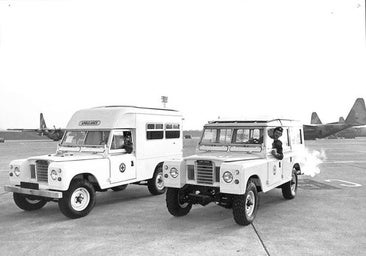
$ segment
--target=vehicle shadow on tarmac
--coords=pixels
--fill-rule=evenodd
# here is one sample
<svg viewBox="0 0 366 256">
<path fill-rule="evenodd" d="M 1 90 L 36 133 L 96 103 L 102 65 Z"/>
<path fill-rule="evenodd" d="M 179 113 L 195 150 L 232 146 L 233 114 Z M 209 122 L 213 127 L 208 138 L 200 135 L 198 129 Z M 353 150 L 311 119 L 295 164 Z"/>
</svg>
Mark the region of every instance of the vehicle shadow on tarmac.
<svg viewBox="0 0 366 256">
<path fill-rule="evenodd" d="M 97 214 L 101 214 L 122 215 L 128 213 L 133 213 L 137 207 L 149 214 L 156 212 L 166 215 L 167 225 L 172 228 L 176 227 L 178 231 L 182 229 L 182 224 L 185 226 L 198 225 L 202 226 L 203 222 L 209 225 L 224 221 L 230 221 L 232 225 L 227 226 L 228 230 L 239 226 L 235 224 L 233 220 L 232 209 L 226 209 L 212 203 L 204 207 L 200 205 L 194 205 L 188 215 L 178 218 L 170 215 L 166 207 L 165 194 L 157 196 L 152 196 L 148 191 L 143 188 L 138 188 L 129 187 L 124 191 L 116 192 L 110 191 L 97 193 L 96 204 L 90 215 Z M 70 220 L 62 215 L 58 207 L 57 202 L 50 202 L 43 208 L 36 211 L 22 211 L 15 206 L 10 212 L 2 214 L 10 220 L 27 219 L 30 221 L 33 219 L 41 218 L 43 223 L 48 223 Z M 270 192 L 265 194 L 259 193 L 259 211 L 267 211 L 272 207 L 276 208 L 280 205 L 289 202 L 285 200 L 280 192 Z"/>
<path fill-rule="evenodd" d="M 133 190 L 128 188 L 126 190 L 117 192 L 110 191 L 99 193 L 97 193 L 97 201 L 96 206 L 101 205 L 108 205 L 115 204 L 124 203 L 141 199 L 154 197 L 146 190 L 147 191 L 141 190 L 142 191 L 137 190 Z"/>
<path fill-rule="evenodd" d="M 276 188 L 276 190 L 265 193 L 259 193 L 259 209 L 266 209 L 272 207 L 273 205 L 277 207 L 281 204 L 283 204 L 289 202 L 289 200 L 284 199 L 281 193 L 281 190 L 279 189 L 277 190 Z"/>
</svg>

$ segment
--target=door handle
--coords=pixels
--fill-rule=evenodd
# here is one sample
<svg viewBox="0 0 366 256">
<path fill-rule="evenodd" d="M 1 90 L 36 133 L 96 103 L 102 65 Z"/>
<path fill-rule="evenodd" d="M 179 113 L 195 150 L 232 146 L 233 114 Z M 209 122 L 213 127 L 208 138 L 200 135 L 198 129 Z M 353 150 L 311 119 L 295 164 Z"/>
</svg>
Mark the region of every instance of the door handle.
<svg viewBox="0 0 366 256">
<path fill-rule="evenodd" d="M 134 164 L 134 161 L 131 161 L 131 165 L 133 168 Z"/>
</svg>

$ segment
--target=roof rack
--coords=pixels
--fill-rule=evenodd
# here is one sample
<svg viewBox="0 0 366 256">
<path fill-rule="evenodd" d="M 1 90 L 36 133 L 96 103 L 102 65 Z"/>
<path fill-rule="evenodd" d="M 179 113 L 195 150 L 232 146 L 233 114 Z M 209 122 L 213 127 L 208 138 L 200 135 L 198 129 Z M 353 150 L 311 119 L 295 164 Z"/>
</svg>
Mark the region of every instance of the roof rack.
<svg viewBox="0 0 366 256">
<path fill-rule="evenodd" d="M 209 124 L 213 124 L 218 123 L 216 124 L 227 123 L 238 123 L 238 124 L 242 123 L 246 124 L 247 123 L 259 123 L 261 124 L 268 123 L 276 121 L 280 122 L 282 125 L 282 121 L 295 121 L 297 120 L 289 119 L 275 118 L 277 119 L 265 120 L 216 120 L 208 121 Z"/>
<path fill-rule="evenodd" d="M 109 106 L 104 106 L 94 107 L 97 108 L 123 108 L 127 107 L 132 108 L 145 109 L 154 110 L 171 111 L 178 112 L 178 111 L 173 109 L 159 108 L 143 107 L 128 105 L 107 105 Z"/>
<path fill-rule="evenodd" d="M 211 121 L 207 122 L 210 124 L 221 123 L 266 123 L 269 121 L 261 120 L 244 120 L 246 121 L 242 120 L 229 120 L 225 121 L 217 120 L 215 121 Z"/>
</svg>

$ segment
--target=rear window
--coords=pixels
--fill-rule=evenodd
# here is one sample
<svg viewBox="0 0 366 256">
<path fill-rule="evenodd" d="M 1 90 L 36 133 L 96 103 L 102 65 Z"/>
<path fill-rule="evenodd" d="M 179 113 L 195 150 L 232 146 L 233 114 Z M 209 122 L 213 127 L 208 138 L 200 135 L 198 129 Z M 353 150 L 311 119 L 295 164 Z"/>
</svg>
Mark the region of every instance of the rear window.
<svg viewBox="0 0 366 256">
<path fill-rule="evenodd" d="M 148 140 L 163 139 L 164 135 L 163 124 L 157 123 L 148 123 L 146 127 L 146 136 Z"/>
<path fill-rule="evenodd" d="M 165 125 L 165 138 L 168 139 L 180 138 L 180 124 L 173 123 L 169 123 Z"/>
</svg>

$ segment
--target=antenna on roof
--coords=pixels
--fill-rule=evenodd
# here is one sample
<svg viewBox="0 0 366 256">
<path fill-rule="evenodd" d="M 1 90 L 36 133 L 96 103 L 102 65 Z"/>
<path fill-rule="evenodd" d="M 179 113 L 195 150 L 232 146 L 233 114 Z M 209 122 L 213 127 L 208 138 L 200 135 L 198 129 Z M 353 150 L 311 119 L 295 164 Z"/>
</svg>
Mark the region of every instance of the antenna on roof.
<svg viewBox="0 0 366 256">
<path fill-rule="evenodd" d="M 163 104 L 163 107 L 166 108 L 166 104 L 168 101 L 168 97 L 166 96 L 161 96 L 161 100 Z"/>
</svg>

